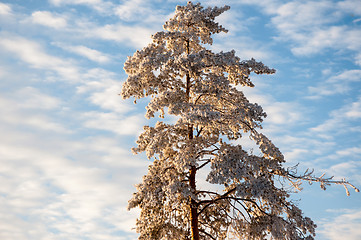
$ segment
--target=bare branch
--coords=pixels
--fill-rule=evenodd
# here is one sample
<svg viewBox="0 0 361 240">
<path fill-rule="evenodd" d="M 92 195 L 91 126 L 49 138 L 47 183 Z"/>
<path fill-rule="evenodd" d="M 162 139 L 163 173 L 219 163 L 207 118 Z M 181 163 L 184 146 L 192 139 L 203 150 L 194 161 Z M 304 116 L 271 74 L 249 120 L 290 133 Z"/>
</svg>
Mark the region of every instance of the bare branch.
<svg viewBox="0 0 361 240">
<path fill-rule="evenodd" d="M 197 169 L 198 170 L 202 168 L 207 165 L 207 164 L 211 162 L 211 160 L 207 160 L 207 161 L 195 169 Z"/>
<path fill-rule="evenodd" d="M 300 186 L 301 184 L 300 180 L 301 181 L 306 181 L 310 183 L 311 184 L 315 182 L 320 183 L 320 185 L 321 189 L 326 190 L 326 186 L 328 186 L 332 184 L 341 185 L 345 188 L 347 196 L 351 195 L 350 194 L 347 187 L 349 186 L 355 190 L 355 192 L 359 192 L 359 189 L 349 182 L 344 179 L 338 180 L 333 180 L 333 176 L 329 177 L 325 177 L 325 173 L 324 173 L 319 177 L 314 176 L 313 173 L 315 171 L 307 169 L 304 174 L 300 175 L 296 175 L 297 173 L 296 171 L 292 172 L 293 171 L 288 171 L 286 177 L 296 189 L 301 190 Z"/>
</svg>

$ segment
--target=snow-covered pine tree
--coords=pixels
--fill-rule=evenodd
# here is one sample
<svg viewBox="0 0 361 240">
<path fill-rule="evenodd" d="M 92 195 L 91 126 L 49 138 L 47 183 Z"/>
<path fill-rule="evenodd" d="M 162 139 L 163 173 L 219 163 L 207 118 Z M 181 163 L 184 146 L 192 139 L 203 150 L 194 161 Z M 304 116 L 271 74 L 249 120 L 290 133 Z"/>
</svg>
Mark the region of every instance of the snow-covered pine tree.
<svg viewBox="0 0 361 240">
<path fill-rule="evenodd" d="M 161 118 L 167 113 L 178 118 L 175 124 L 158 121 L 153 127 L 145 126 L 143 132 L 137 141 L 138 147 L 133 149 L 134 153 L 145 152 L 148 158 L 154 160 L 141 184 L 137 185 L 137 191 L 129 202 L 129 208 L 139 207 L 141 211 L 136 224 L 140 239 L 193 239 L 226 239 L 230 229 L 241 239 L 265 239 L 267 235 L 275 239 L 314 239 L 316 224 L 309 218 L 303 216 L 302 211 L 289 200 L 289 192 L 275 181 L 280 178 L 291 183 L 295 188 L 299 188 L 300 180 L 320 182 L 322 188 L 331 183 L 354 186 L 345 181 L 333 181 L 322 176 L 317 178 L 308 172 L 300 176 L 282 165 L 285 161 L 284 156 L 264 134 L 260 133 L 261 123 L 266 114 L 258 104 L 249 102 L 238 86 L 254 87 L 249 74 L 274 74 L 274 70 L 253 59 L 242 61 L 236 56 L 234 51 L 215 53 L 205 47 L 212 43 L 212 34 L 228 31 L 216 22 L 215 18 L 227 10 L 229 6 L 204 8 L 198 3 L 188 2 L 187 6 L 177 6 L 175 14 L 164 26 L 164 31 L 152 35 L 153 42 L 127 59 L 124 68 L 128 76 L 121 93 L 124 99 L 132 97 L 136 99 L 150 96 L 151 100 L 146 108 L 146 118 L 153 118 L 158 111 Z M 254 155 L 236 143 L 245 134 L 258 145 L 261 154 Z M 197 184 L 202 169 L 208 169 L 206 182 L 220 186 L 216 190 L 202 189 Z"/>
</svg>

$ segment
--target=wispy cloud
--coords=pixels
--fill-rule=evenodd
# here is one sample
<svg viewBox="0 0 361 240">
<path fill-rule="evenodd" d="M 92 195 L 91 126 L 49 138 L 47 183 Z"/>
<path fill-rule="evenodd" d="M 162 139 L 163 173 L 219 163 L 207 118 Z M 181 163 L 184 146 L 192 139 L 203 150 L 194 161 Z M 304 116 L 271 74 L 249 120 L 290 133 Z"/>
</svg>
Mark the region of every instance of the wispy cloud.
<svg viewBox="0 0 361 240">
<path fill-rule="evenodd" d="M 305 2 L 293 1 L 288 3 L 279 5 L 272 18 L 272 22 L 276 27 L 280 34 L 280 39 L 292 42 L 292 52 L 297 55 L 308 55 L 321 52 L 326 48 L 341 49 L 347 49 L 352 51 L 361 52 L 361 46 L 357 40 L 360 36 L 361 32 L 359 28 L 354 28 L 350 26 L 339 24 L 339 22 L 345 15 L 350 13 L 343 10 L 352 6 L 357 7 L 356 1 L 339 2 L 339 5 L 344 6 L 344 9 L 340 8 L 332 2 L 328 1 L 307 1 Z"/>
<path fill-rule="evenodd" d="M 343 134 L 350 131 L 355 132 L 360 132 L 361 128 L 353 125 L 353 121 L 358 121 L 359 118 L 361 118 L 361 96 L 359 99 L 353 102 L 347 104 L 338 109 L 331 112 L 330 117 L 326 121 L 319 125 L 310 129 L 313 132 L 329 138 L 332 136 L 335 136 L 339 134 Z M 330 133 L 334 133 L 331 135 Z"/>
<path fill-rule="evenodd" d="M 284 3 L 280 1 L 272 0 L 260 3 L 246 0 L 242 3 L 259 5 L 263 11 L 271 16 L 271 27 L 275 27 L 278 32 L 278 36 L 274 38 L 289 43 L 292 53 L 298 56 L 307 56 L 317 54 L 327 49 L 342 50 L 348 50 L 353 58 L 355 63 L 359 64 L 358 56 L 361 52 L 361 46 L 360 42 L 361 32 L 360 28 L 343 23 L 343 19 L 351 15 L 358 19 L 361 16 L 359 2 L 356 0 L 351 0 L 339 1 L 335 4 L 334 2 L 325 0 L 319 1 L 291 1 Z"/>
<path fill-rule="evenodd" d="M 77 81 L 80 79 L 78 73 L 78 69 L 69 62 L 61 58 L 46 53 L 42 46 L 38 43 L 34 41 L 18 36 L 2 32 L 0 35 L 0 46 L 2 46 L 3 51 L 6 51 L 16 55 L 19 59 L 33 67 L 40 69 L 53 70 L 65 79 L 70 80 Z"/>
<path fill-rule="evenodd" d="M 167 19 L 170 17 L 169 11 L 164 11 L 165 6 L 169 5 L 168 1 L 164 1 L 158 0 L 154 1 L 140 0 L 135 0 L 131 1 L 124 1 L 114 7 L 114 13 L 120 20 L 130 22 L 137 22 L 137 24 L 145 25 L 150 27 L 155 25 L 161 27 Z M 173 4 L 172 7 L 176 7 Z"/>
<path fill-rule="evenodd" d="M 140 133 L 144 122 L 144 118 L 143 114 L 127 116 L 120 115 L 115 113 L 97 112 L 88 112 L 83 114 L 84 122 L 84 126 L 89 128 L 109 131 L 115 133 L 119 135 L 130 135 L 134 136 Z"/>
<path fill-rule="evenodd" d="M 16 102 L 19 102 L 18 106 L 22 108 L 29 109 L 41 109 L 50 110 L 55 109 L 59 107 L 61 103 L 61 100 L 53 96 L 44 94 L 40 90 L 33 87 L 26 87 L 21 89 L 20 89 L 12 96 L 16 98 Z"/>
<path fill-rule="evenodd" d="M 292 52 L 297 55 L 308 55 L 316 53 L 319 53 L 323 50 L 329 48 L 350 50 L 359 53 L 361 49 L 361 44 L 357 41 L 361 36 L 361 30 L 353 28 L 346 26 L 332 26 L 326 29 L 319 29 L 314 31 L 309 34 L 306 38 L 302 37 L 300 39 L 296 39 L 296 35 L 291 37 L 295 40 L 299 42 L 298 46 L 292 47 Z"/>
<path fill-rule="evenodd" d="M 49 0 L 50 3 L 58 7 L 66 5 L 83 5 L 91 7 L 93 9 L 102 13 L 106 13 L 109 14 L 109 10 L 110 12 L 113 6 L 113 3 L 109 1 L 97 0 Z"/>
<path fill-rule="evenodd" d="M 137 20 L 142 16 L 151 14 L 152 10 L 148 1 L 140 0 L 135 0 L 131 1 L 125 1 L 121 4 L 116 7 L 115 9 L 115 13 L 120 19 L 125 20 L 130 20 L 132 21 Z"/>
<path fill-rule="evenodd" d="M 99 4 L 103 2 L 102 0 L 50 0 L 51 3 L 55 5 L 70 4 Z"/>
<path fill-rule="evenodd" d="M 79 45 L 73 46 L 60 43 L 55 43 L 53 44 L 62 48 L 67 51 L 74 53 L 87 58 L 92 61 L 103 63 L 109 62 L 111 59 L 108 55 L 101 52 L 97 50 L 91 48 L 85 47 L 87 46 Z"/>
<path fill-rule="evenodd" d="M 341 239 L 356 240 L 360 239 L 361 233 L 361 209 L 341 209 L 339 215 L 332 219 L 325 219 L 321 224 L 319 231 L 323 236 L 330 240 L 337 240 Z"/>
<path fill-rule="evenodd" d="M 252 88 L 244 88 L 242 89 L 249 100 L 262 106 L 262 107 L 267 114 L 267 116 L 265 120 L 265 124 L 267 124 L 267 129 L 272 128 L 276 131 L 282 131 L 282 129 L 286 130 L 289 126 L 290 127 L 297 122 L 299 124 L 306 120 L 305 117 L 305 113 L 306 109 L 298 104 L 297 102 L 284 102 L 278 101 L 273 97 L 271 95 L 267 95 L 260 92 L 260 89 Z M 268 84 L 264 84 L 263 88 L 268 88 L 269 86 Z M 280 128 L 276 127 L 279 126 Z"/>
<path fill-rule="evenodd" d="M 341 1 L 337 2 L 337 7 L 338 7 L 346 12 L 357 16 L 361 16 L 361 7 L 358 0 L 343 0 L 345 1 Z"/>
<path fill-rule="evenodd" d="M 19 237 L 23 239 L 80 239 L 88 236 L 94 239 L 123 239 L 119 235 L 119 231 L 124 231 L 131 235 L 131 229 L 134 224 L 134 214 L 125 211 L 126 202 L 132 191 L 131 187 L 125 189 L 120 182 L 126 180 L 129 184 L 139 178 L 138 174 L 130 173 L 124 166 L 114 164 L 112 169 L 107 168 L 98 161 L 96 165 L 89 157 L 93 155 L 104 159 L 108 162 L 119 162 L 127 161 L 129 157 L 113 140 L 99 141 L 95 138 L 87 144 L 81 144 L 62 140 L 54 136 L 58 142 L 58 149 L 49 149 L 34 145 L 34 141 L 40 141 L 34 136 L 27 140 L 23 139 L 15 144 L 1 137 L 1 151 L 2 165 L 0 178 L 3 184 L 0 188 L 2 194 L 0 212 L 2 213 L 3 229 L 0 233 L 0 237 L 7 239 L 15 239 Z M 68 159 L 64 156 L 74 151 L 80 155 L 75 161 Z M 99 148 L 108 149 L 118 155 L 98 152 Z M 16 177 L 5 173 L 17 172 Z M 132 169 L 137 168 L 133 163 Z M 29 145 L 28 140 L 33 141 Z M 98 147 L 94 150 L 92 146 Z"/>
<path fill-rule="evenodd" d="M 96 28 L 89 34 L 94 37 L 106 40 L 110 40 L 124 43 L 124 44 L 133 46 L 136 48 L 141 48 L 147 46 L 151 42 L 151 38 L 150 38 L 153 33 L 151 29 L 139 26 L 129 26 L 118 24 L 110 24 Z"/>
<path fill-rule="evenodd" d="M 26 98 L 26 96 L 21 96 L 23 97 L 21 101 L 24 101 L 24 104 L 18 105 L 16 101 L 0 97 L 1 114 L 2 116 L 0 120 L 3 124 L 19 128 L 30 127 L 38 130 L 59 132 L 64 133 L 69 133 L 69 131 L 65 128 L 58 122 L 54 119 L 50 118 L 47 114 L 41 111 L 34 111 L 34 107 L 36 109 L 47 108 L 52 105 L 57 104 L 57 100 L 53 98 L 39 95 L 35 96 L 31 96 L 30 98 Z M 39 106 L 29 104 L 33 103 L 39 103 L 38 100 L 47 100 L 46 104 L 41 102 Z M 24 91 L 20 91 L 20 93 Z"/>
<path fill-rule="evenodd" d="M 335 177 L 337 179 L 345 178 L 346 175 L 348 179 L 348 180 L 353 182 L 352 183 L 359 186 L 361 183 L 361 175 L 358 171 L 357 169 L 361 168 L 361 164 L 358 160 L 352 161 L 353 160 L 344 159 L 344 161 L 340 163 L 334 165 L 327 169 L 328 174 Z M 351 157 L 358 153 L 360 149 L 356 151 L 350 152 L 354 154 L 354 155 L 349 154 Z"/>
<path fill-rule="evenodd" d="M 67 22 L 66 19 L 62 17 L 56 16 L 52 13 L 47 11 L 37 11 L 32 13 L 32 19 L 31 19 L 34 23 L 39 24 L 57 29 L 66 27 L 67 26 Z"/>
<path fill-rule="evenodd" d="M 351 90 L 353 89 L 352 84 L 356 83 L 361 82 L 361 70 L 357 69 L 352 69 L 354 70 L 345 70 L 342 72 L 334 75 L 328 78 L 326 81 L 322 82 L 316 86 L 312 86 L 308 87 L 309 92 L 311 96 L 306 97 L 312 99 L 317 99 L 322 97 L 327 96 L 338 94 L 343 94 L 347 93 Z"/>
<path fill-rule="evenodd" d="M 10 6 L 4 3 L 1 3 L 0 1 L 0 15 L 10 15 L 12 12 L 12 10 Z"/>
</svg>

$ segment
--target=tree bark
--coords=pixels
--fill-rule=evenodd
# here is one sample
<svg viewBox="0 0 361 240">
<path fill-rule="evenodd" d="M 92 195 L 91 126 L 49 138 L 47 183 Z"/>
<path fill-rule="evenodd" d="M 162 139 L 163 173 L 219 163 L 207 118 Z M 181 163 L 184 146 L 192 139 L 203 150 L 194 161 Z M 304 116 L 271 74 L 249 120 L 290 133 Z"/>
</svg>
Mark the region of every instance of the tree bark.
<svg viewBox="0 0 361 240">
<path fill-rule="evenodd" d="M 198 205 L 196 201 L 191 197 L 190 198 L 190 208 L 191 228 L 191 232 L 192 240 L 199 240 L 198 218 Z M 192 166 L 190 170 L 190 176 L 189 181 L 192 192 L 195 192 L 196 188 L 196 183 L 195 179 L 196 171 L 196 167 L 194 166 Z"/>
<path fill-rule="evenodd" d="M 196 201 L 196 200 L 191 197 L 190 198 L 190 210 L 191 230 L 191 234 L 192 240 L 199 240 L 198 216 L 198 205 Z M 191 190 L 191 192 L 195 194 L 196 192 L 196 173 L 197 169 L 195 165 L 193 165 L 190 170 L 189 183 Z M 187 100 L 189 103 L 190 99 L 190 94 L 191 82 L 190 75 L 188 72 L 186 75 L 186 94 Z M 193 139 L 193 125 L 189 123 L 188 130 L 188 138 L 189 140 Z M 186 42 L 186 53 L 189 54 L 190 52 L 190 43 L 188 39 Z"/>
<path fill-rule="evenodd" d="M 199 240 L 198 218 L 198 205 L 196 201 L 196 200 L 191 197 L 190 198 L 190 210 L 191 230 L 191 234 L 192 240 Z M 197 170 L 195 165 L 192 165 L 189 174 L 189 183 L 191 190 L 192 193 L 196 193 L 196 172 Z M 188 100 L 189 102 L 190 86 L 190 79 L 189 74 L 187 74 L 186 79 L 187 83 L 187 87 L 186 92 Z M 188 127 L 188 138 L 189 140 L 193 139 L 193 126 L 190 124 Z"/>
</svg>

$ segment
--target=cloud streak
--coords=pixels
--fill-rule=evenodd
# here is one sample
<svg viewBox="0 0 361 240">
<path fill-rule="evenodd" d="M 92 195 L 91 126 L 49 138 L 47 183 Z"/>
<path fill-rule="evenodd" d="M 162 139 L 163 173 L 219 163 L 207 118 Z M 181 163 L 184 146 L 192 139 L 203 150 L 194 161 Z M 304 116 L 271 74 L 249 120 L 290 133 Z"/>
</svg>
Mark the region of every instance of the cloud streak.
<svg viewBox="0 0 361 240">
<path fill-rule="evenodd" d="M 67 26 L 67 22 L 65 18 L 54 16 L 51 12 L 45 11 L 37 11 L 32 13 L 32 20 L 34 23 L 50 27 L 58 29 L 63 28 L 64 28 Z"/>
<path fill-rule="evenodd" d="M 254 5 L 258 5 L 265 13 L 271 16 L 271 26 L 278 30 L 278 35 L 274 38 L 288 43 L 293 54 L 297 56 L 308 56 L 318 54 L 330 49 L 337 50 L 348 50 L 353 58 L 355 63 L 359 65 L 359 56 L 361 52 L 361 46 L 360 42 L 361 32 L 360 28 L 355 27 L 348 24 L 343 23 L 344 19 L 351 15 L 357 20 L 361 15 L 360 7 L 357 1 L 351 0 L 339 1 L 335 2 L 325 0 L 319 1 L 291 1 L 284 3 L 280 1 L 272 0 L 260 3 L 246 0 L 243 3 Z"/>
<path fill-rule="evenodd" d="M 346 70 L 338 74 L 336 74 L 330 77 L 325 81 L 321 83 L 316 86 L 312 86 L 308 87 L 309 93 L 312 95 L 306 98 L 317 99 L 325 96 L 329 96 L 337 94 L 345 94 L 349 92 L 353 89 L 352 85 L 354 85 L 360 82 L 361 82 L 361 70 L 359 69 L 353 69 L 351 70 Z"/>
<path fill-rule="evenodd" d="M 47 54 L 43 48 L 40 44 L 36 42 L 22 37 L 7 33 L 2 32 L 1 34 L 0 45 L 2 49 L 9 53 L 13 54 L 17 57 L 22 61 L 28 64 L 34 68 L 54 71 L 64 78 L 71 81 L 75 81 L 79 80 L 78 69 L 66 60 Z"/>
<path fill-rule="evenodd" d="M 66 45 L 59 43 L 55 43 L 53 44 L 62 48 L 67 51 L 77 54 L 86 58 L 92 61 L 94 61 L 100 63 L 106 63 L 110 61 L 111 59 L 111 57 L 97 50 L 93 49 L 87 47 L 82 45 L 72 46 Z"/>
<path fill-rule="evenodd" d="M 8 5 L 4 3 L 0 3 L 0 15 L 10 15 L 12 11 L 11 7 Z"/>
<path fill-rule="evenodd" d="M 330 240 L 346 239 L 353 240 L 358 240 L 361 235 L 360 223 L 361 221 L 361 210 L 359 209 L 351 210 L 345 209 L 339 212 L 342 213 L 332 219 L 328 219 L 323 221 L 320 232 L 325 237 Z"/>
</svg>

